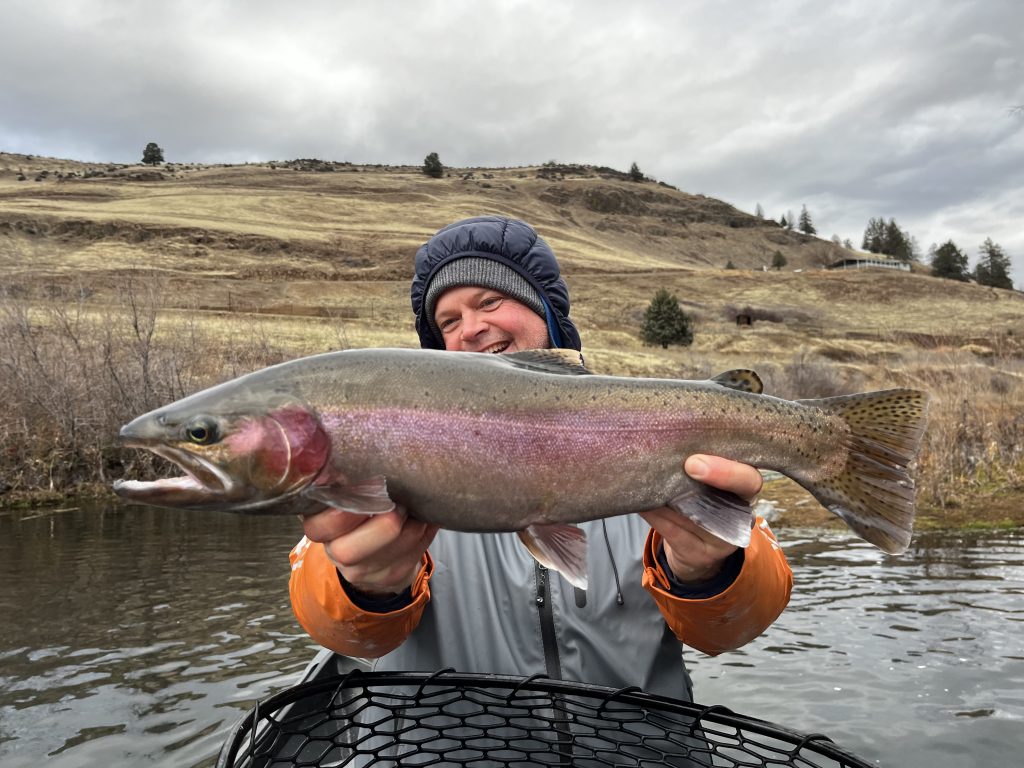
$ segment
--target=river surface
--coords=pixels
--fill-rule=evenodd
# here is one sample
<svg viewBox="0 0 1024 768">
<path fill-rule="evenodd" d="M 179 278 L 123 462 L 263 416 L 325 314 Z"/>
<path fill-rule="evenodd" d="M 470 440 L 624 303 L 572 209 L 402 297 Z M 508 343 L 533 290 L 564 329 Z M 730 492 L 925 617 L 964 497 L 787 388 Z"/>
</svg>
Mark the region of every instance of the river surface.
<svg viewBox="0 0 1024 768">
<path fill-rule="evenodd" d="M 257 700 L 294 683 L 316 648 L 293 620 L 287 597 L 288 551 L 302 533 L 293 518 L 255 518 L 118 507 L 0 514 L 0 766 L 210 766 L 228 730 Z M 713 659 L 688 651 L 699 703 L 717 704 L 803 732 L 822 732 L 868 761 L 895 768 L 928 768 L 1021 765 L 1024 752 L 1024 532 L 919 536 L 906 556 L 889 557 L 849 536 L 787 530 L 780 533 L 797 578 L 793 601 L 781 619 L 762 637 L 742 650 Z"/>
</svg>

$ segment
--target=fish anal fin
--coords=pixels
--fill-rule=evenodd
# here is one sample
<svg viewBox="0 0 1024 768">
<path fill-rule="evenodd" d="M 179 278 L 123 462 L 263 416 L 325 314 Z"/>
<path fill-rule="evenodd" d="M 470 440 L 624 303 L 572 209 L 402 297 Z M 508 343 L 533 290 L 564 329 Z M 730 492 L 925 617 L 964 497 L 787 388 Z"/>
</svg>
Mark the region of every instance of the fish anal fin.
<svg viewBox="0 0 1024 768">
<path fill-rule="evenodd" d="M 695 483 L 693 489 L 669 501 L 668 505 L 691 520 L 697 525 L 715 536 L 736 546 L 745 548 L 749 545 L 752 522 L 752 508 L 748 502 L 735 494 L 700 483 Z"/>
<path fill-rule="evenodd" d="M 575 525 L 559 524 L 534 524 L 517 533 L 520 539 L 536 560 L 547 568 L 559 572 L 574 586 L 585 590 L 588 584 L 587 573 L 587 534 Z"/>
<path fill-rule="evenodd" d="M 759 394 L 763 394 L 763 383 L 757 373 L 752 370 L 746 369 L 735 369 L 720 374 L 712 378 L 711 381 L 728 388 L 744 392 Z"/>
<path fill-rule="evenodd" d="M 385 514 L 395 508 L 395 502 L 389 497 L 385 476 L 376 475 L 352 484 L 330 480 L 315 484 L 304 491 L 303 495 L 315 501 L 321 502 L 336 509 L 356 514 L 369 515 Z"/>
</svg>

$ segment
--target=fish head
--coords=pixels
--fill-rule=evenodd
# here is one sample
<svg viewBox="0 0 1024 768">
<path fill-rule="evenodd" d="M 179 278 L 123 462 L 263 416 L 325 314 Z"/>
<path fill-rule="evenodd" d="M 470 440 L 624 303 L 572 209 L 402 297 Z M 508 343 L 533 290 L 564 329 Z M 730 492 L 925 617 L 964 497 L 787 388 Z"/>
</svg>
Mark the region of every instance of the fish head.
<svg viewBox="0 0 1024 768">
<path fill-rule="evenodd" d="M 114 491 L 126 500 L 170 508 L 257 512 L 301 491 L 312 483 L 327 464 L 331 449 L 330 439 L 315 412 L 293 398 L 244 397 L 236 393 L 226 396 L 215 388 L 138 417 L 120 429 L 119 439 L 124 445 L 148 450 L 181 468 L 185 475 L 151 481 L 121 480 L 114 484 Z"/>
</svg>

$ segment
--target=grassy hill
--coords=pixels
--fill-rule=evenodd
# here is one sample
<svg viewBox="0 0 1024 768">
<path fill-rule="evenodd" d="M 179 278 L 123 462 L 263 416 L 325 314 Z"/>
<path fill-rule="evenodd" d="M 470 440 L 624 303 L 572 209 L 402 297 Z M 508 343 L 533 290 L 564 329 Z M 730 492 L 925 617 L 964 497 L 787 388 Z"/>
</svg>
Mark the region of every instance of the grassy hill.
<svg viewBox="0 0 1024 768">
<path fill-rule="evenodd" d="M 701 377 L 738 366 L 758 369 L 770 393 L 788 397 L 825 395 L 892 386 L 922 386 L 933 393 L 932 422 L 921 470 L 922 503 L 941 519 L 981 514 L 1001 520 L 1023 487 L 1024 294 L 930 278 L 922 268 L 912 273 L 881 270 L 829 271 L 821 267 L 850 253 L 828 241 L 784 230 L 723 202 L 603 168 L 558 165 L 497 169 L 449 169 L 444 179 L 429 179 L 415 167 L 365 166 L 308 160 L 241 166 L 120 166 L 0 153 L 0 256 L 5 330 L 0 359 L 7 413 L 0 412 L 0 435 L 8 449 L 0 483 L 13 491 L 77 486 L 84 478 L 116 473 L 124 459 L 108 446 L 87 458 L 55 448 L 48 471 L 39 467 L 38 449 L 21 445 L 45 432 L 60 446 L 68 445 L 67 425 L 41 427 L 54 402 L 85 414 L 83 399 L 99 394 L 69 389 L 68 379 L 90 378 L 108 394 L 90 418 L 104 446 L 128 411 L 273 361 L 341 347 L 416 345 L 407 291 L 414 251 L 437 229 L 462 217 L 496 212 L 529 220 L 555 249 L 564 268 L 590 368 L 614 374 Z M 645 306 L 660 286 L 674 291 L 696 324 L 694 346 L 664 350 L 642 346 L 638 333 Z M 787 258 L 784 271 L 763 271 L 777 250 Z M 97 465 L 88 471 L 66 472 L 68 461 Z M 130 385 L 116 380 L 119 367 L 135 372 Z M 752 327 L 736 326 L 738 311 L 754 317 Z M 159 360 L 161 374 L 142 370 Z M 34 351 L 40 368 L 30 371 Z"/>
</svg>

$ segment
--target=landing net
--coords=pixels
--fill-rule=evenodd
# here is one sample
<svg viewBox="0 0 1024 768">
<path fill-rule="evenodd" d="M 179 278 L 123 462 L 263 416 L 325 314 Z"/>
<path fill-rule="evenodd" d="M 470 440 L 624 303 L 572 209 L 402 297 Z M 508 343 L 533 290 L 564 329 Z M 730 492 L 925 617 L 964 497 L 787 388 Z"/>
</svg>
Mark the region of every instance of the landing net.
<svg viewBox="0 0 1024 768">
<path fill-rule="evenodd" d="M 643 693 L 635 687 L 620 690 L 544 678 L 444 673 L 352 673 L 301 684 L 263 701 L 238 723 L 220 753 L 217 768 L 273 768 L 345 766 L 515 766 L 662 766 L 754 768 L 869 768 L 867 764 L 819 734 L 801 735 L 768 722 L 736 714 L 720 706 L 707 707 Z"/>
</svg>

